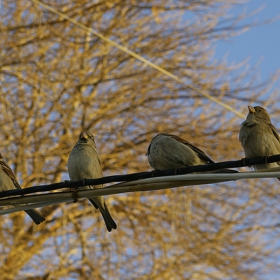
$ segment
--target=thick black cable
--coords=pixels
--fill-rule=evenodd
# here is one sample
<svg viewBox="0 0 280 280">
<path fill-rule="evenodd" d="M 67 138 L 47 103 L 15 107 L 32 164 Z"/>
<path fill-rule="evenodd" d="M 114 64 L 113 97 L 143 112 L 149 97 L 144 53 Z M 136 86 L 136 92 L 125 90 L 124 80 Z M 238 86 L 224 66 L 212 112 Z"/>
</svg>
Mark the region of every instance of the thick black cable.
<svg viewBox="0 0 280 280">
<path fill-rule="evenodd" d="M 268 157 L 250 158 L 244 158 L 240 160 L 234 161 L 229 161 L 188 167 L 178 169 L 162 170 L 155 170 L 148 172 L 133 173 L 125 175 L 117 175 L 109 176 L 97 179 L 88 179 L 76 181 L 66 181 L 58 183 L 30 187 L 23 189 L 19 190 L 17 189 L 0 192 L 0 198 L 18 195 L 24 195 L 31 194 L 39 192 L 48 192 L 53 190 L 66 189 L 77 189 L 83 186 L 104 184 L 116 182 L 121 182 L 132 181 L 142 179 L 158 177 L 179 175 L 192 173 L 197 172 L 204 172 L 215 171 L 220 169 L 229 168 L 238 168 L 246 166 L 251 166 L 257 164 L 263 164 L 275 162 L 280 162 L 280 155 L 275 155 Z"/>
</svg>

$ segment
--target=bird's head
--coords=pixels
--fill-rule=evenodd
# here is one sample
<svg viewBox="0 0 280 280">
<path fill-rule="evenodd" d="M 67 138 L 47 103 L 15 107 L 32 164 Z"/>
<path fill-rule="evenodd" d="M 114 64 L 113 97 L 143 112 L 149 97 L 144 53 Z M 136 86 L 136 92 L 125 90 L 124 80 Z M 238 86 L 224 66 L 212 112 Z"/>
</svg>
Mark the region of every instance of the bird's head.
<svg viewBox="0 0 280 280">
<path fill-rule="evenodd" d="M 89 143 L 94 144 L 95 147 L 95 143 L 94 136 L 92 134 L 85 132 L 81 132 L 79 136 L 79 138 L 78 142 L 81 143 Z"/>
<path fill-rule="evenodd" d="M 253 106 L 248 106 L 249 114 L 248 112 L 248 117 L 266 121 L 270 121 L 270 117 L 267 111 L 263 107 L 259 106 L 251 107 Z"/>
</svg>

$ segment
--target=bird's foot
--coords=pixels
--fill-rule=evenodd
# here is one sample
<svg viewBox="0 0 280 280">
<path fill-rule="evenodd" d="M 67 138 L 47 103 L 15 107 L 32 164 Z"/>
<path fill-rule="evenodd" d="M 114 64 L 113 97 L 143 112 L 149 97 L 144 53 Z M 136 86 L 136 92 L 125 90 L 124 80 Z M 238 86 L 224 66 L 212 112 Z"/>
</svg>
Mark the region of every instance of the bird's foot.
<svg viewBox="0 0 280 280">
<path fill-rule="evenodd" d="M 181 169 L 180 171 L 180 168 L 176 168 L 174 169 L 174 173 L 176 176 L 179 172 L 180 174 Z"/>
<path fill-rule="evenodd" d="M 76 203 L 78 200 L 77 191 L 78 193 L 79 188 L 76 188 L 72 190 L 72 194 L 73 198 L 74 198 L 73 203 Z"/>
<path fill-rule="evenodd" d="M 244 166 L 246 166 L 250 167 L 252 166 L 248 165 L 246 156 L 245 158 L 242 158 L 242 162 Z"/>
<path fill-rule="evenodd" d="M 269 156 L 266 156 L 265 159 L 265 163 L 266 165 L 269 158 Z"/>
<path fill-rule="evenodd" d="M 77 188 L 70 188 L 70 190 L 72 193 L 73 199 L 74 197 L 73 203 L 76 203 L 78 201 L 77 192 L 79 191 L 79 187 Z M 65 180 L 64 179 L 64 183 L 70 182 L 71 181 Z"/>
<path fill-rule="evenodd" d="M 159 173 L 160 170 L 155 170 L 157 169 L 151 171 L 152 178 L 153 177 L 157 177 Z"/>
</svg>

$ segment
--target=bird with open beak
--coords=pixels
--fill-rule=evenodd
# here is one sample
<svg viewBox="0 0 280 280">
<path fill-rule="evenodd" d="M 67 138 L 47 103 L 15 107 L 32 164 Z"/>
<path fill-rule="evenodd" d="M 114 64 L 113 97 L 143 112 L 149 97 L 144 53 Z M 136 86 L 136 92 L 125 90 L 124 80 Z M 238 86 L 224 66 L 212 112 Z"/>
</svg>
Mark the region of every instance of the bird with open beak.
<svg viewBox="0 0 280 280">
<path fill-rule="evenodd" d="M 246 158 L 267 157 L 274 155 L 280 154 L 280 138 L 278 134 L 276 129 L 271 122 L 270 117 L 268 113 L 263 107 L 259 106 L 252 107 L 248 105 L 249 112 L 245 121 L 242 123 L 239 135 L 239 140 L 244 150 Z M 253 165 L 254 169 L 258 170 L 276 167 L 279 167 L 280 162 L 276 162 L 274 163 L 269 163 L 265 164 Z"/>
</svg>

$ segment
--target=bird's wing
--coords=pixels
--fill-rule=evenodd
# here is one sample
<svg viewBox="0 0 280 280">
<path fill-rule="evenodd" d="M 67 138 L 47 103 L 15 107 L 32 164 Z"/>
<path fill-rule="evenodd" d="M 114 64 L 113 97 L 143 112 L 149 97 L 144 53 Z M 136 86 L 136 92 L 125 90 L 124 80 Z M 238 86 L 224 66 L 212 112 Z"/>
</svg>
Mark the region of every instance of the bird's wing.
<svg viewBox="0 0 280 280">
<path fill-rule="evenodd" d="M 273 134 L 280 143 L 280 138 L 278 133 L 275 127 L 271 124 L 269 124 L 269 126 Z"/>
<path fill-rule="evenodd" d="M 170 135 L 170 137 L 174 138 L 174 139 L 183 144 L 191 148 L 198 156 L 201 160 L 207 163 L 214 163 L 214 161 L 209 158 L 204 152 L 186 140 L 183 139 L 179 137 L 174 135 Z"/>
<path fill-rule="evenodd" d="M 12 181 L 17 189 L 21 189 L 21 188 L 13 172 L 9 166 L 3 161 L 0 162 L 0 163 L 3 170 L 9 177 Z"/>
</svg>

